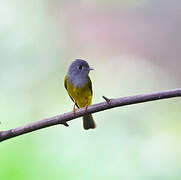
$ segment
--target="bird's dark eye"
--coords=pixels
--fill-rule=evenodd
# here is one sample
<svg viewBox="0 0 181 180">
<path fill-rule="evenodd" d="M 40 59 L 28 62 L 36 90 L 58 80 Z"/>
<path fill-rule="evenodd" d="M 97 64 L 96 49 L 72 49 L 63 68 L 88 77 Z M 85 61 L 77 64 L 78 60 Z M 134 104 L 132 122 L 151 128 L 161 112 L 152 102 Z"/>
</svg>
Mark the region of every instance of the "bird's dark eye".
<svg viewBox="0 0 181 180">
<path fill-rule="evenodd" d="M 81 69 L 82 71 L 82 65 L 81 65 L 78 67 L 80 71 Z"/>
</svg>

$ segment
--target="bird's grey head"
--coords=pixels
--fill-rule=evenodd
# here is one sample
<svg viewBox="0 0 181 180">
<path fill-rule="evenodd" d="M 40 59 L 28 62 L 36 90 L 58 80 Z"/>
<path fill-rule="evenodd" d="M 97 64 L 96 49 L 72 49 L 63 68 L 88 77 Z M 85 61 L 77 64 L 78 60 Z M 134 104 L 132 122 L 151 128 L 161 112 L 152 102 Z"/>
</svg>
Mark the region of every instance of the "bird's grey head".
<svg viewBox="0 0 181 180">
<path fill-rule="evenodd" d="M 90 68 L 88 63 L 84 60 L 80 59 L 75 59 L 77 60 L 73 61 L 69 68 L 68 73 L 68 75 L 75 76 L 79 75 L 83 77 L 88 76 L 90 70 L 92 70 L 92 68 Z"/>
<path fill-rule="evenodd" d="M 82 86 L 83 82 L 84 84 L 86 80 L 87 82 L 89 72 L 91 72 L 89 71 L 94 69 L 90 68 L 88 63 L 84 60 L 80 59 L 75 59 L 77 60 L 73 61 L 68 70 L 68 77 L 69 81 L 71 81 L 74 85 L 78 86 Z"/>
</svg>

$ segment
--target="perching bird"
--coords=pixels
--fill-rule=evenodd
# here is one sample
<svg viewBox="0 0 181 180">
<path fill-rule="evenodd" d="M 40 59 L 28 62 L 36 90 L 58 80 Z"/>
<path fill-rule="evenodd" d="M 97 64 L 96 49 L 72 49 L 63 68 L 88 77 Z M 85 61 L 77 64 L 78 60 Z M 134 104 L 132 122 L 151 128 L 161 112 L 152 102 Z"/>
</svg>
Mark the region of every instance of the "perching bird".
<svg viewBox="0 0 181 180">
<path fill-rule="evenodd" d="M 84 106 L 86 111 L 87 109 L 87 108 L 92 102 L 92 98 L 93 94 L 92 89 L 92 84 L 89 76 L 88 75 L 91 69 L 92 71 L 93 69 L 94 68 L 90 68 L 88 63 L 85 60 L 77 59 L 76 60 L 72 62 L 72 63 L 69 67 L 68 72 L 65 77 L 64 84 L 65 87 L 69 95 L 74 103 L 73 112 L 75 115 L 75 105 L 79 108 L 83 108 Z M 96 126 L 94 122 L 93 118 L 91 114 L 87 114 L 83 116 L 83 125 L 84 129 L 88 130 L 89 129 L 94 129 Z"/>
</svg>

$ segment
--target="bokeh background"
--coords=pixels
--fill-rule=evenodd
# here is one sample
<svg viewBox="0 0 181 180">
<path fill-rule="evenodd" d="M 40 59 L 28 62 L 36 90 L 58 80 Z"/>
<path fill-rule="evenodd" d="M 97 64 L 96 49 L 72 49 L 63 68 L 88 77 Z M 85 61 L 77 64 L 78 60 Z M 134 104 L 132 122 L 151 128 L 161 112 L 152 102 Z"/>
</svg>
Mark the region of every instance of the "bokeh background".
<svg viewBox="0 0 181 180">
<path fill-rule="evenodd" d="M 59 114 L 71 111 L 73 105 L 64 88 L 63 84 L 64 76 L 70 63 L 76 58 L 86 59 L 95 70 L 90 75 L 93 82 L 94 97 L 93 103 L 103 102 L 102 95 L 109 97 L 118 97 L 152 92 L 181 87 L 181 0 L 106 0 L 102 1 L 90 0 L 85 1 L 81 0 L 74 1 L 56 0 L 33 0 L 29 1 L 17 0 L 0 0 L 0 112 L 1 130 L 5 130 Z M 93 180 L 108 179 L 141 180 L 181 180 L 181 103 L 180 98 L 171 99 L 117 108 L 107 111 L 93 114 L 97 125 L 97 130 L 83 131 L 81 118 L 69 123 L 70 127 L 57 126 L 44 129 L 12 139 L 0 143 L 0 180 L 47 180 L 51 179 L 58 180 Z"/>
</svg>

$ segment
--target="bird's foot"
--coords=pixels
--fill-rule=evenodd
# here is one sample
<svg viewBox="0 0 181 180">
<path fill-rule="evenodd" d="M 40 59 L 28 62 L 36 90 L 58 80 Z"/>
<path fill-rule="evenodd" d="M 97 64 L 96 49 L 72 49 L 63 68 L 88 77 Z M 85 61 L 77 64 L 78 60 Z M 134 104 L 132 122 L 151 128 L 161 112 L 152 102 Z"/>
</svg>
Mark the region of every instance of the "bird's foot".
<svg viewBox="0 0 181 180">
<path fill-rule="evenodd" d="M 74 102 L 73 110 L 73 114 L 75 117 L 76 109 L 75 107 L 76 103 L 75 104 Z"/>
<path fill-rule="evenodd" d="M 86 104 L 85 108 L 85 112 L 87 112 L 88 104 Z"/>
</svg>

